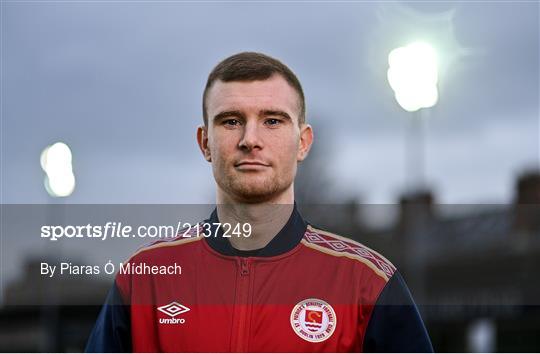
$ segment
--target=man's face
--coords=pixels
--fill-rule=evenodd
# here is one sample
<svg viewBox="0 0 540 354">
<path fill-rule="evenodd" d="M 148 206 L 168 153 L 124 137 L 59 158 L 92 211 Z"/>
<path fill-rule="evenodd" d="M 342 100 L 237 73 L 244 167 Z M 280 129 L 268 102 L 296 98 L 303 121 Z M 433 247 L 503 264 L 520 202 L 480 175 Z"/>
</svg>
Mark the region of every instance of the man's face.
<svg viewBox="0 0 540 354">
<path fill-rule="evenodd" d="M 212 163 L 214 177 L 219 187 L 230 197 L 237 201 L 248 202 L 263 202 L 280 195 L 291 187 L 296 174 L 297 162 L 307 157 L 312 137 L 311 127 L 304 124 L 300 127 L 298 123 L 300 109 L 298 93 L 278 74 L 266 80 L 247 82 L 228 82 L 216 81 L 208 93 L 207 100 L 208 126 L 200 128 L 198 135 L 199 144 L 206 159 Z"/>
</svg>

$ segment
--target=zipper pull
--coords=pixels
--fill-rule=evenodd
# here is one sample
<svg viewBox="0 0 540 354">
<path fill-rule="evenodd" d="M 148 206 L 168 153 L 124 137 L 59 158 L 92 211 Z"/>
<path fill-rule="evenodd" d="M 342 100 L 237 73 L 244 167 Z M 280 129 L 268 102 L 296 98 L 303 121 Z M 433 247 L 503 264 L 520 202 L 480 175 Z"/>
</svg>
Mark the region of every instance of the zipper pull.
<svg viewBox="0 0 540 354">
<path fill-rule="evenodd" d="M 249 263 L 247 259 L 243 258 L 241 260 L 241 275 L 243 276 L 247 276 L 249 273 Z"/>
</svg>

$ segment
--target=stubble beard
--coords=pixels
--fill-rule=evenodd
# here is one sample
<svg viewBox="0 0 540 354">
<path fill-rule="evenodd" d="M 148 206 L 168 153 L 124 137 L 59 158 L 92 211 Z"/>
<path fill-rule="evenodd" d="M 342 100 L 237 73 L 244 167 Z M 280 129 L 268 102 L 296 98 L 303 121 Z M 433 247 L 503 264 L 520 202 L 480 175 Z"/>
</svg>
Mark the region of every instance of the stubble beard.
<svg viewBox="0 0 540 354">
<path fill-rule="evenodd" d="M 286 178 L 285 176 L 273 175 L 268 175 L 263 177 L 255 176 L 251 176 L 248 174 L 254 174 L 259 172 L 250 172 L 240 173 L 228 172 L 221 178 L 216 178 L 219 187 L 236 200 L 245 203 L 259 203 L 268 201 L 286 191 L 292 183 L 293 178 Z"/>
</svg>

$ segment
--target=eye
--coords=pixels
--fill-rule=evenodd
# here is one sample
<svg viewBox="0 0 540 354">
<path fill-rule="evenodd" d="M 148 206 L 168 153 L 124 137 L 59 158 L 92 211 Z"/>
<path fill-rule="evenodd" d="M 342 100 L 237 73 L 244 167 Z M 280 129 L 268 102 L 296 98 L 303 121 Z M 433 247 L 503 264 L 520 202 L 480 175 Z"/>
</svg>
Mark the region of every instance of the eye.
<svg viewBox="0 0 540 354">
<path fill-rule="evenodd" d="M 280 124 L 281 122 L 281 120 L 276 118 L 270 118 L 265 121 L 265 124 L 272 126 L 276 126 Z"/>
<path fill-rule="evenodd" d="M 227 119 L 223 121 L 222 124 L 226 126 L 236 126 L 240 124 L 240 122 L 236 119 Z"/>
</svg>

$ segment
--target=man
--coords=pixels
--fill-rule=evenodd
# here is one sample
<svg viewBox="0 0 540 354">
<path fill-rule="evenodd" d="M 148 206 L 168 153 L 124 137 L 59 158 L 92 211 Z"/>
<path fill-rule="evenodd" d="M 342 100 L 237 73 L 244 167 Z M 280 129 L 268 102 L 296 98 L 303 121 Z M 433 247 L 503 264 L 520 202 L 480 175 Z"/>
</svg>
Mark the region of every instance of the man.
<svg viewBox="0 0 540 354">
<path fill-rule="evenodd" d="M 259 53 L 246 52 L 231 56 L 216 66 L 209 76 L 203 97 L 204 125 L 198 128 L 197 140 L 204 157 L 211 163 L 217 186 L 217 206 L 210 218 L 188 232 L 193 236 L 156 242 L 139 250 L 129 260 L 130 264 L 168 265 L 177 263 L 182 265 L 182 275 L 118 275 L 87 345 L 87 351 L 188 352 L 289 352 L 432 351 L 430 340 L 405 283 L 393 265 L 378 253 L 354 241 L 313 227 L 302 218 L 294 202 L 294 180 L 298 163 L 306 158 L 313 140 L 312 127 L 305 123 L 305 102 L 301 85 L 292 71 L 278 60 Z"/>
</svg>

